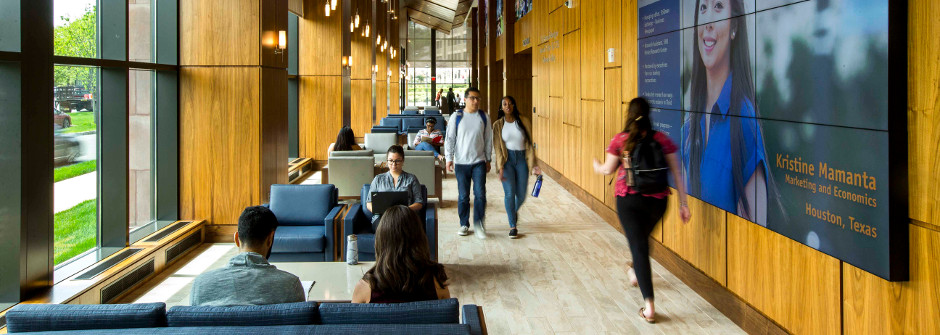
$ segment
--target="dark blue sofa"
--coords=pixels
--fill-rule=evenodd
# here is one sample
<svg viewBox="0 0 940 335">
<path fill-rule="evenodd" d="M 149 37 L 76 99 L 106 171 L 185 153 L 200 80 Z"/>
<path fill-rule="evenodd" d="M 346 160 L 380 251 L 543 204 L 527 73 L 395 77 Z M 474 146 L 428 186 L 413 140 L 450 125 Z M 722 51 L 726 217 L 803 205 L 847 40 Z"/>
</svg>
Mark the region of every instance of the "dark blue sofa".
<svg viewBox="0 0 940 335">
<path fill-rule="evenodd" d="M 277 184 L 271 186 L 270 202 L 269 207 L 278 219 L 278 224 L 269 260 L 273 262 L 305 262 L 314 261 L 318 262 L 334 260 L 334 223 L 343 207 L 338 204 L 338 191 L 335 186 L 330 184 L 316 185 L 287 185 Z"/>
<path fill-rule="evenodd" d="M 360 198 L 360 202 L 355 204 L 351 205 L 343 220 L 344 224 L 344 231 L 346 235 L 353 234 L 357 234 L 358 257 L 359 261 L 375 261 L 375 236 L 371 224 L 371 218 L 374 214 L 365 207 L 366 197 L 370 190 L 370 184 L 364 184 L 361 190 Z M 421 185 L 422 191 L 424 198 L 424 207 L 419 214 L 419 217 L 423 219 L 426 234 L 428 238 L 430 252 L 432 260 L 437 260 L 437 234 L 436 209 L 433 204 L 427 202 L 427 189 L 425 185 Z M 346 258 L 346 239 L 344 239 L 343 249 L 343 258 Z"/>
<path fill-rule="evenodd" d="M 449 299 L 397 304 L 365 304 L 308 302 L 253 306 L 212 307 L 208 306 L 178 306 L 170 308 L 168 312 L 164 303 L 93 305 L 22 304 L 14 307 L 6 315 L 8 333 L 58 334 L 227 334 L 249 334 L 254 335 L 263 333 L 306 334 L 486 334 L 482 316 L 482 309 L 475 305 L 463 305 L 461 310 L 456 298 Z"/>
</svg>

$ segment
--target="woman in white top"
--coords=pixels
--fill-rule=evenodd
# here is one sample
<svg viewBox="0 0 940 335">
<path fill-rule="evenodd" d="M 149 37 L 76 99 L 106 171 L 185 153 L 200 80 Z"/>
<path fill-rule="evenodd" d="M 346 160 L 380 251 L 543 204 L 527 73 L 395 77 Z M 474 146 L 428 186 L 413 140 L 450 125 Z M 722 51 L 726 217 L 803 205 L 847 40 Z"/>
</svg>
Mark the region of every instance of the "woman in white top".
<svg viewBox="0 0 940 335">
<path fill-rule="evenodd" d="M 541 171 L 535 162 L 535 153 L 533 143 L 525 126 L 519 117 L 519 112 L 514 98 L 506 95 L 502 100 L 498 118 L 493 125 L 494 162 L 503 186 L 505 196 L 504 200 L 510 227 L 509 237 L 514 239 L 518 237 L 517 221 L 518 217 L 518 210 L 524 202 L 527 194 L 528 177 L 530 166 L 532 175 L 540 175 Z"/>
</svg>

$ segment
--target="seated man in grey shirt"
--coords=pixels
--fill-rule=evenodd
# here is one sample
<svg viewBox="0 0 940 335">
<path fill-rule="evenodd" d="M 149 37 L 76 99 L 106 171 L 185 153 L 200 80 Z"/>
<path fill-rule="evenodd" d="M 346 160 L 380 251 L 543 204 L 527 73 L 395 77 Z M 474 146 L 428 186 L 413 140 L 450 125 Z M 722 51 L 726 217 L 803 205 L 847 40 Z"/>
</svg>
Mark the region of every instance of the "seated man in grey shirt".
<svg viewBox="0 0 940 335">
<path fill-rule="evenodd" d="M 238 229 L 234 236 L 235 242 L 241 252 L 231 258 L 226 267 L 209 271 L 198 276 L 193 283 L 190 298 L 190 305 L 198 306 L 262 305 L 305 301 L 304 292 L 299 278 L 292 274 L 278 269 L 267 262 L 278 223 L 274 213 L 262 205 L 245 208 L 238 220 Z"/>
<path fill-rule="evenodd" d="M 407 191 L 411 203 L 408 207 L 414 211 L 420 211 L 424 206 L 424 194 L 422 194 L 421 185 L 416 177 L 412 174 L 403 171 L 404 160 L 405 158 L 403 148 L 399 145 L 392 145 L 387 152 L 387 164 L 390 171 L 375 176 L 370 186 L 370 191 L 366 196 L 366 206 L 371 213 L 372 209 L 371 192 Z M 376 231 L 379 221 L 380 215 L 374 214 L 372 218 L 372 225 L 373 231 Z"/>
</svg>

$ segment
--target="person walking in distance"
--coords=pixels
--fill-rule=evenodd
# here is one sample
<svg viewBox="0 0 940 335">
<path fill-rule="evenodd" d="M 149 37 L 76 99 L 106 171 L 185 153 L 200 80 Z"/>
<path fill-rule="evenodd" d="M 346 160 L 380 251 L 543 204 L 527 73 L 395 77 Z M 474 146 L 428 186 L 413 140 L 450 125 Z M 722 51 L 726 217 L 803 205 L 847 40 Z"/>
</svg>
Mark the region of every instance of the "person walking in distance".
<svg viewBox="0 0 940 335">
<path fill-rule="evenodd" d="M 534 145 L 525 126 L 519 117 L 519 111 L 512 96 L 506 96 L 502 98 L 498 119 L 493 123 L 494 141 L 494 160 L 504 191 L 505 198 L 504 202 L 510 226 L 509 238 L 513 239 L 518 238 L 517 222 L 518 218 L 518 211 L 526 199 L 529 169 L 533 175 L 541 175 L 540 167 L 536 165 Z"/>
<path fill-rule="evenodd" d="M 454 112 L 446 130 L 445 149 L 446 164 L 448 171 L 455 172 L 458 185 L 458 215 L 460 219 L 460 226 L 458 230 L 458 235 L 464 236 L 469 234 L 469 207 L 470 203 L 469 194 L 472 182 L 474 197 L 473 211 L 474 231 L 478 238 L 482 239 L 486 238 L 484 219 L 486 202 L 485 187 L 486 175 L 491 169 L 491 160 L 493 148 L 493 131 L 492 126 L 487 119 L 486 112 L 479 109 L 481 95 L 478 89 L 471 87 L 466 90 L 465 95 L 466 107 L 464 112 Z"/>
<path fill-rule="evenodd" d="M 671 193 L 668 183 L 668 172 L 672 175 L 679 193 L 679 214 L 683 222 L 688 222 L 690 215 L 684 182 L 679 173 L 679 159 L 676 153 L 677 147 L 667 135 L 653 130 L 650 115 L 650 105 L 643 97 L 633 98 L 629 105 L 626 124 L 622 132 L 613 137 L 607 149 L 606 161 L 602 164 L 594 159 L 593 166 L 596 173 L 608 175 L 617 171 L 615 190 L 617 214 L 630 247 L 633 260 L 633 268 L 628 273 L 637 279 L 631 281 L 634 286 L 639 286 L 646 305 L 639 310 L 639 317 L 650 323 L 655 322 L 654 299 L 649 254 L 649 235 L 666 210 L 667 196 Z"/>
</svg>

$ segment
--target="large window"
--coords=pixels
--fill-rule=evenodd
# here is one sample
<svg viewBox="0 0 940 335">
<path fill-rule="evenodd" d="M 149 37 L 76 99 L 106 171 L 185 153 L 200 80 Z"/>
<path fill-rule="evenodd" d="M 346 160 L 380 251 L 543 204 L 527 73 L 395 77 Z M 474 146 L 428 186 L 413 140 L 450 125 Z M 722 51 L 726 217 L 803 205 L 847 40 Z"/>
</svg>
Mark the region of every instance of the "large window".
<svg viewBox="0 0 940 335">
<path fill-rule="evenodd" d="M 409 22 L 408 26 L 407 57 L 407 62 L 408 70 L 406 82 L 406 106 L 419 106 L 432 105 L 436 93 L 431 91 L 431 65 L 432 53 L 431 46 L 432 38 L 430 29 L 424 26 Z"/>
<path fill-rule="evenodd" d="M 97 149 L 98 115 L 100 111 L 96 102 L 100 97 L 97 90 L 98 86 L 99 69 L 95 67 L 75 66 L 55 66 L 54 117 L 54 185 L 53 190 L 54 202 L 53 206 L 54 220 L 54 263 L 59 264 L 76 256 L 93 249 L 96 245 L 98 173 L 97 169 L 98 155 Z"/>
<path fill-rule="evenodd" d="M 469 46 L 469 31 L 466 24 L 452 30 L 450 35 L 436 33 L 436 55 L 437 89 L 443 89 L 446 93 L 449 89 L 453 89 L 458 105 L 462 105 L 463 92 L 469 87 L 470 81 L 470 57 L 468 52 Z"/>
<path fill-rule="evenodd" d="M 172 1 L 134 0 L 120 1 L 87 0 L 53 0 L 54 21 L 54 137 L 54 260 L 57 281 L 99 259 L 103 258 L 176 219 L 177 179 L 175 158 L 167 159 L 174 171 L 162 173 L 166 180 L 158 178 L 162 157 L 176 156 L 177 104 L 176 100 L 177 4 Z M 158 195 L 161 190 L 165 193 L 162 197 L 173 201 L 160 201 Z M 102 60 L 110 60 L 105 68 Z"/>
<path fill-rule="evenodd" d="M 0 282 L 0 311 L 29 297 L 22 293 L 39 292 L 45 286 L 64 279 L 178 219 L 178 0 L 0 0 L 0 107 L 0 190 Z"/>
<path fill-rule="evenodd" d="M 408 50 L 407 54 L 408 74 L 406 81 L 406 105 L 413 106 L 433 105 L 438 91 L 443 90 L 442 96 L 446 96 L 449 89 L 453 89 L 459 103 L 462 104 L 461 97 L 464 90 L 470 86 L 469 32 L 466 25 L 455 28 L 449 36 L 436 31 L 434 35 L 429 28 L 409 21 Z M 434 73 L 435 83 L 432 88 L 431 74 Z M 433 42 L 434 48 L 430 48 Z"/>
<path fill-rule="evenodd" d="M 100 112 L 100 68 L 88 66 L 56 65 L 54 69 L 54 168 L 53 206 L 54 220 L 54 264 L 58 265 L 97 247 L 98 199 L 98 123 Z M 54 5 L 54 55 L 84 58 L 97 58 L 97 3 L 93 0 L 55 0 Z"/>
</svg>

